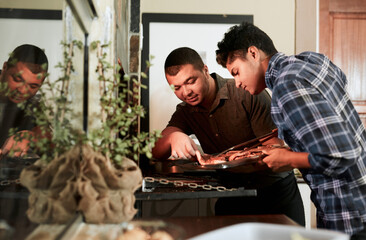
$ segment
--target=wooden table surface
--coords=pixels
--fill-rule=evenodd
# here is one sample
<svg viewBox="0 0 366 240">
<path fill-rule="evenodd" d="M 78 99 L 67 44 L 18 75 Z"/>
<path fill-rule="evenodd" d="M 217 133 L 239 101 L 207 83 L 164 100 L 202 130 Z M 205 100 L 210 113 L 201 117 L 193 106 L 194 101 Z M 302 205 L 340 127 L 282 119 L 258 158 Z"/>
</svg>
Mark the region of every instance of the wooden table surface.
<svg viewBox="0 0 366 240">
<path fill-rule="evenodd" d="M 244 215 L 222 216 L 217 216 L 195 217 L 178 217 L 160 218 L 158 219 L 179 226 L 184 230 L 185 234 L 185 238 L 190 238 L 198 235 L 204 233 L 220 228 L 240 223 L 246 223 L 250 222 L 263 223 L 279 224 L 297 226 L 301 226 L 286 216 L 281 214 L 276 215 Z"/>
<path fill-rule="evenodd" d="M 284 215 L 235 215 L 231 216 L 225 216 L 177 217 L 155 218 L 143 218 L 130 221 L 136 223 L 141 222 L 145 223 L 145 226 L 161 226 L 160 223 L 173 227 L 169 233 L 175 236 L 181 236 L 183 231 L 183 239 L 188 239 L 201 234 L 224 227 L 241 223 L 266 223 L 299 226 L 299 225 Z M 32 233 L 27 236 L 26 240 L 37 240 L 41 239 L 62 240 L 101 239 L 115 239 L 116 235 L 120 234 L 122 228 L 122 224 L 88 224 L 84 222 L 81 214 L 78 214 L 72 222 L 68 225 L 50 224 L 40 224 Z M 178 229 L 174 226 L 178 226 L 180 231 L 175 231 Z M 179 233 L 176 235 L 172 234 L 174 233 Z"/>
</svg>

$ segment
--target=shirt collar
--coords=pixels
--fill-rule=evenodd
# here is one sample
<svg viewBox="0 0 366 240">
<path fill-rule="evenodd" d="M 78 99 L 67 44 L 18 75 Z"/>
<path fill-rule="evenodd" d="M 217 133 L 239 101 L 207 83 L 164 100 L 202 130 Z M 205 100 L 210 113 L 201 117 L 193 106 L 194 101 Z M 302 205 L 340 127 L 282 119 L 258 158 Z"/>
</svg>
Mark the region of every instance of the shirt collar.
<svg viewBox="0 0 366 240">
<path fill-rule="evenodd" d="M 271 90 L 272 90 L 279 73 L 281 63 L 285 60 L 286 56 L 282 53 L 276 53 L 276 54 L 272 56 L 269 62 L 267 70 L 265 74 L 265 82 L 267 87 Z"/>
<path fill-rule="evenodd" d="M 218 106 L 221 100 L 229 99 L 228 88 L 226 82 L 228 81 L 217 74 L 216 73 L 212 73 L 211 76 L 215 81 L 217 87 L 216 88 L 216 96 L 214 101 L 210 109 L 210 112 L 214 111 Z"/>
<path fill-rule="evenodd" d="M 228 99 L 229 97 L 227 84 L 227 79 L 222 78 L 221 76 L 215 73 L 212 73 L 211 76 L 215 81 L 217 87 L 216 89 L 217 95 L 215 100 L 216 102 L 216 99 Z"/>
</svg>

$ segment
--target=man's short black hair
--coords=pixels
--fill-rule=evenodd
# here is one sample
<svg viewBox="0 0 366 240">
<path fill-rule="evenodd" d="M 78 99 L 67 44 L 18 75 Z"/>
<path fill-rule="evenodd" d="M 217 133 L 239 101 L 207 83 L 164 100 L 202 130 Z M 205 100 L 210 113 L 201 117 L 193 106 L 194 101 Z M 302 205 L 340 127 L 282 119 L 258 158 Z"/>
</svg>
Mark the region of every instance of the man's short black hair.
<svg viewBox="0 0 366 240">
<path fill-rule="evenodd" d="M 204 64 L 202 59 L 198 53 L 194 50 L 188 47 L 182 47 L 174 50 L 170 53 L 166 59 L 164 67 L 165 72 L 169 75 L 174 76 L 178 73 L 182 65 L 190 64 L 193 65 L 196 70 L 200 70 L 200 71 L 204 68 Z"/>
<path fill-rule="evenodd" d="M 257 27 L 250 23 L 244 22 L 239 25 L 236 25 L 230 28 L 228 32 L 226 32 L 222 41 L 217 44 L 218 48 L 216 51 L 216 58 L 217 62 L 225 68 L 227 63 L 235 60 L 231 57 L 240 56 L 245 57 L 246 54 L 249 47 L 254 46 L 259 49 L 263 51 L 266 55 L 271 56 L 278 52 L 277 51 L 271 39 L 267 34 Z"/>
<path fill-rule="evenodd" d="M 11 53 L 7 62 L 7 66 L 10 68 L 14 66 L 17 62 L 21 62 L 33 64 L 40 65 L 42 70 L 46 72 L 47 72 L 48 68 L 48 60 L 43 50 L 36 46 L 28 44 L 24 44 L 19 46 L 14 49 L 12 53 Z"/>
</svg>

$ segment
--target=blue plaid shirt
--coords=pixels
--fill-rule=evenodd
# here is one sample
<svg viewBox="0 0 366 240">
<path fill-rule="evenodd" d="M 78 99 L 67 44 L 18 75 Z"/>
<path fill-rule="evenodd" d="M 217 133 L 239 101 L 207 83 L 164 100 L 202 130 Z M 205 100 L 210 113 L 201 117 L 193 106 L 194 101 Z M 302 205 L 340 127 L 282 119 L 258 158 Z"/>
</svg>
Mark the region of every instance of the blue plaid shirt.
<svg viewBox="0 0 366 240">
<path fill-rule="evenodd" d="M 294 56 L 286 56 L 281 53 L 275 54 L 270 60 L 265 79 L 267 87 L 272 90 L 272 99 L 271 112 L 273 120 L 279 131 L 279 137 L 283 139 L 293 151 L 309 153 L 310 169 L 300 169 L 304 179 L 312 190 L 311 198 L 317 209 L 317 221 L 318 227 L 341 231 L 349 234 L 353 234 L 363 229 L 363 225 L 366 221 L 366 134 L 365 129 L 346 91 L 347 80 L 343 72 L 325 56 L 314 52 L 305 52 Z"/>
</svg>

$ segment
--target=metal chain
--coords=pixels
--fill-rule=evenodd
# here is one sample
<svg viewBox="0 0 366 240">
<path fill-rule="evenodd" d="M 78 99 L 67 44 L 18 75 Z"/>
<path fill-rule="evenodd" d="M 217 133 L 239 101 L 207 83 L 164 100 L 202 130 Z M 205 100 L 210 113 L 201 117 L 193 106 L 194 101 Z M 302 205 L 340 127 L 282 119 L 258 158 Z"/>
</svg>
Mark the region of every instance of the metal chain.
<svg viewBox="0 0 366 240">
<path fill-rule="evenodd" d="M 174 186 L 178 187 L 187 186 L 190 188 L 194 189 L 201 188 L 205 190 L 216 190 L 221 192 L 226 191 L 235 191 L 239 189 L 235 188 L 227 188 L 223 186 L 214 186 L 207 184 L 188 183 L 181 181 L 164 179 L 164 178 L 144 177 L 144 180 L 147 182 L 152 182 L 150 183 L 157 182 L 161 184 L 166 185 L 170 183 L 174 184 Z"/>
<path fill-rule="evenodd" d="M 7 186 L 14 183 L 16 184 L 20 184 L 20 179 L 15 179 L 13 180 L 4 180 L 0 181 L 0 186 Z"/>
<path fill-rule="evenodd" d="M 226 191 L 235 191 L 239 189 L 235 188 L 227 188 L 223 186 L 214 186 L 207 184 L 188 183 L 181 181 L 164 179 L 164 178 L 144 177 L 145 182 L 157 182 L 164 185 L 171 183 L 175 186 L 178 187 L 188 186 L 190 188 L 194 189 L 201 188 L 204 190 L 216 190 L 221 192 Z M 0 181 L 0 186 L 7 186 L 14 183 L 15 184 L 20 184 L 20 179 L 15 179 L 13 180 L 4 180 Z"/>
</svg>

